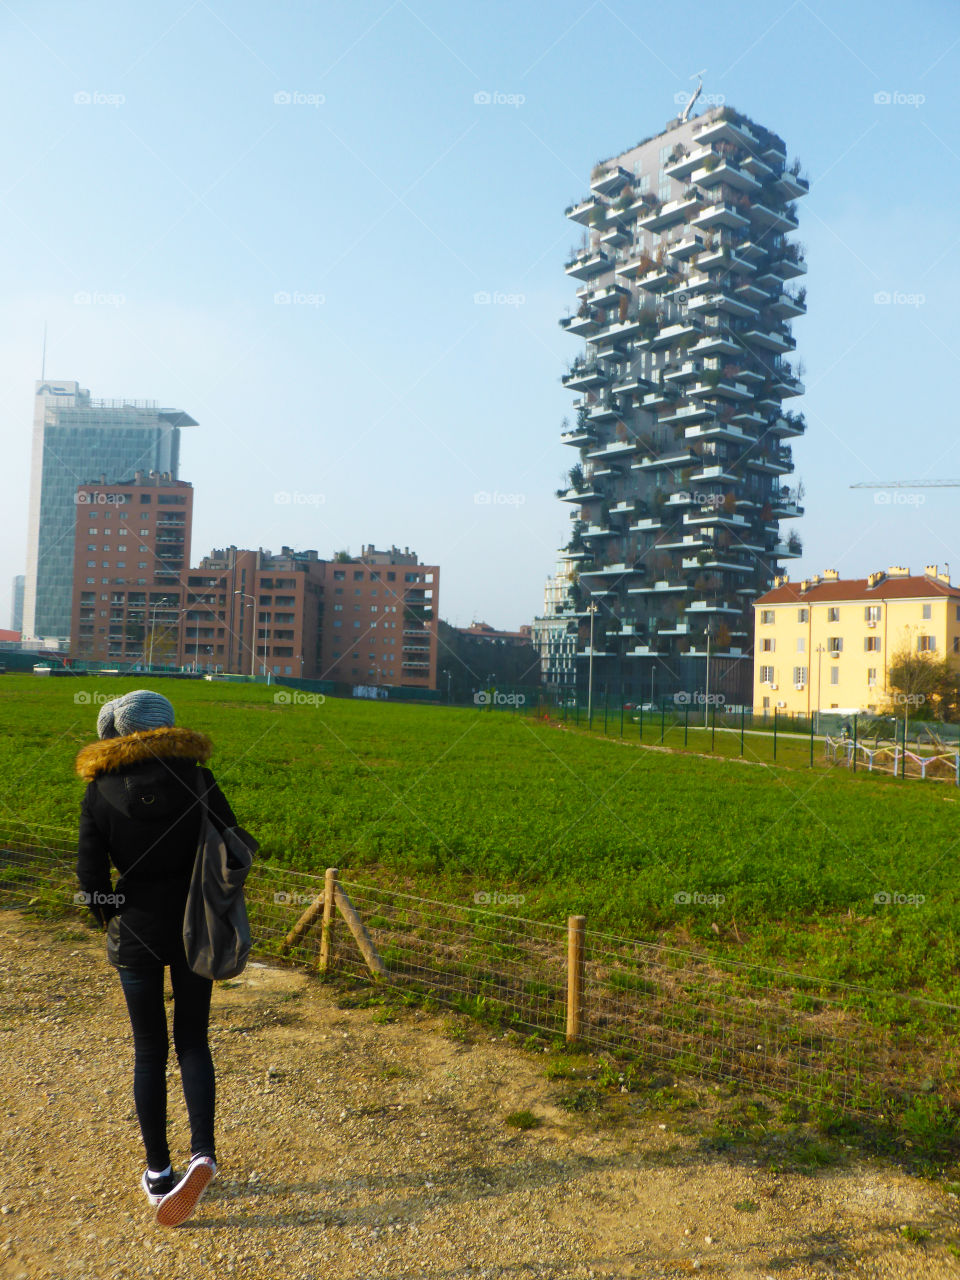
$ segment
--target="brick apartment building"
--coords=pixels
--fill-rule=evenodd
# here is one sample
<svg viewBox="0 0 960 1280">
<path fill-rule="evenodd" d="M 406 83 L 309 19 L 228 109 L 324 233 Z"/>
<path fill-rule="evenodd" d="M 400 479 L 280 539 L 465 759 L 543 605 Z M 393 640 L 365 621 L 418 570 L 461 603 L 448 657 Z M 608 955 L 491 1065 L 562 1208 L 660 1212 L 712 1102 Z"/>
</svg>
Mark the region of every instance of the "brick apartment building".
<svg viewBox="0 0 960 1280">
<path fill-rule="evenodd" d="M 409 548 L 380 551 L 365 545 L 356 559 L 339 559 L 325 564 L 327 584 L 322 633 L 323 678 L 354 683 L 436 688 L 439 566 L 422 564 Z"/>
<path fill-rule="evenodd" d="M 171 479 L 170 473 L 137 472 L 132 480 L 122 483 L 83 483 L 76 489 L 71 633 L 74 656 L 86 660 L 128 664 L 177 661 L 179 652 L 178 626 L 182 575 L 189 562 L 192 518 L 193 492 L 191 484 Z"/>
</svg>

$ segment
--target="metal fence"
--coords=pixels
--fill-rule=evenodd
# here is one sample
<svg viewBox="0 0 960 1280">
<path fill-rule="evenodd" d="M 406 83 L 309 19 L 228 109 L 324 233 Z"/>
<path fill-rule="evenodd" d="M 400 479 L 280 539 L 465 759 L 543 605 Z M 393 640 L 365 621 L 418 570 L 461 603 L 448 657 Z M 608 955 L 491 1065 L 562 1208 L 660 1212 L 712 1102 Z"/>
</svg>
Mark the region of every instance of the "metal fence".
<svg viewBox="0 0 960 1280">
<path fill-rule="evenodd" d="M 269 863 L 257 863 L 247 882 L 247 902 L 258 956 L 340 975 L 410 998 L 425 998 L 530 1036 L 563 1040 L 571 1028 L 571 995 L 575 994 L 575 1039 L 600 1053 L 632 1059 L 648 1071 L 712 1081 L 735 1081 L 783 1097 L 824 1104 L 843 1114 L 872 1115 L 933 1104 L 960 1118 L 960 1067 L 952 1050 L 960 1030 L 960 1006 L 879 989 L 832 982 L 788 970 L 741 963 L 717 955 L 616 936 L 581 926 L 575 973 L 570 968 L 572 924 L 533 920 L 478 906 L 436 901 L 390 885 L 339 879 L 337 919 L 328 911 L 326 938 L 320 907 L 325 878 Z M 85 908 L 75 906 L 74 847 L 61 830 L 39 831 L 8 822 L 0 831 L 0 905 L 59 917 Z M 360 944 L 345 919 L 352 908 L 370 945 Z"/>
</svg>

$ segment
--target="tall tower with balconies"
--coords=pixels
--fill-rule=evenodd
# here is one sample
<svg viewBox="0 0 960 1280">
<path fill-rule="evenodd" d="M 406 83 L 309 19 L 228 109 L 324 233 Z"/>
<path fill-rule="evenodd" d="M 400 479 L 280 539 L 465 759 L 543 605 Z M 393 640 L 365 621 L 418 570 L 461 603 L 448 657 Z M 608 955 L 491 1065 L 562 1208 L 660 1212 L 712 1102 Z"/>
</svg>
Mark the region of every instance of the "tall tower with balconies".
<svg viewBox="0 0 960 1280">
<path fill-rule="evenodd" d="M 789 321 L 805 312 L 805 290 L 789 287 L 806 270 L 801 246 L 787 238 L 797 228 L 794 201 L 809 189 L 797 161 L 787 167 L 785 145 L 777 135 L 729 107 L 669 122 L 664 132 L 595 167 L 589 196 L 565 211 L 585 231 L 565 270 L 578 282 L 579 309 L 559 323 L 587 344 L 562 381 L 575 393 L 576 426 L 563 436 L 580 454 L 559 497 L 573 504 L 571 538 L 561 554 L 574 568 L 566 605 L 569 628 L 578 630 L 578 667 L 585 682 L 592 623 L 594 688 L 636 697 L 703 689 L 709 652 L 712 688 L 731 701 L 750 701 L 754 599 L 771 586 L 782 559 L 801 554 L 799 538 L 780 534 L 780 521 L 802 515 L 801 493 L 784 482 L 794 468 L 788 440 L 806 430 L 802 415 L 783 410 L 783 400 L 802 394 L 801 370 L 788 359 L 795 346 Z"/>
</svg>

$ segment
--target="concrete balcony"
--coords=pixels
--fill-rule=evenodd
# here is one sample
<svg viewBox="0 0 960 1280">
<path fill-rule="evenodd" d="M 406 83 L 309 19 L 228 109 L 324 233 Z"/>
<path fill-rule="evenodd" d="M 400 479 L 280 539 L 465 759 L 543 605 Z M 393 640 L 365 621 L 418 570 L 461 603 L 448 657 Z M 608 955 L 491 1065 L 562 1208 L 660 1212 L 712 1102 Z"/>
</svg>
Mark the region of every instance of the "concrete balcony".
<svg viewBox="0 0 960 1280">
<path fill-rule="evenodd" d="M 717 314 L 721 312 L 749 319 L 756 319 L 759 313 L 756 308 L 750 305 L 737 296 L 723 292 L 715 292 L 691 298 L 687 305 L 688 312 L 693 312 L 697 314 Z"/>
<path fill-rule="evenodd" d="M 807 309 L 805 302 L 801 302 L 788 293 L 782 292 L 771 303 L 771 310 L 781 318 L 788 319 L 804 315 Z"/>
<path fill-rule="evenodd" d="M 719 202 L 705 206 L 697 216 L 691 220 L 694 226 L 705 228 L 725 227 L 735 230 L 742 230 L 749 226 L 749 219 L 731 204 Z"/>
<path fill-rule="evenodd" d="M 751 195 L 759 191 L 762 185 L 752 174 L 731 161 L 722 160 L 712 168 L 706 166 L 694 171 L 690 180 L 704 187 L 708 187 L 725 184 Z"/>
<path fill-rule="evenodd" d="M 584 316 L 574 315 L 561 318 L 559 322 L 560 326 L 565 332 L 584 337 L 588 337 L 599 331 L 602 326 L 600 322 L 591 315 Z"/>
<path fill-rule="evenodd" d="M 700 207 L 700 199 L 696 196 L 686 195 L 678 199 L 668 202 L 637 221 L 637 226 L 645 230 L 661 231 L 677 223 L 687 220 L 687 214 Z"/>
<path fill-rule="evenodd" d="M 742 246 L 732 249 L 723 245 L 718 248 L 701 254 L 698 258 L 697 265 L 699 269 L 706 271 L 724 270 L 729 272 L 737 271 L 743 274 L 753 273 L 756 269 L 755 264 L 748 258 L 742 255 Z"/>
<path fill-rule="evenodd" d="M 685 396 L 710 399 L 725 398 L 739 400 L 751 399 L 753 394 L 747 386 L 741 382 L 721 380 L 717 382 L 697 382 L 685 389 Z"/>
<path fill-rule="evenodd" d="M 583 280 L 587 280 L 606 271 L 613 269 L 614 261 L 608 254 L 597 250 L 587 250 L 577 255 L 565 264 L 565 271 L 569 276 Z"/>
<path fill-rule="evenodd" d="M 597 211 L 601 211 L 605 214 L 608 207 L 605 201 L 598 196 L 593 194 L 576 204 L 569 207 L 565 210 L 565 216 L 585 226 L 592 226 L 594 219 L 597 215 Z"/>
<path fill-rule="evenodd" d="M 629 171 L 618 165 L 611 165 L 590 182 L 591 191 L 600 195 L 607 196 L 613 195 L 632 182 L 633 178 Z"/>
<path fill-rule="evenodd" d="M 786 209 L 775 209 L 760 203 L 754 203 L 749 210 L 751 223 L 767 230 L 773 230 L 787 232 L 798 229 L 798 220 Z"/>
<path fill-rule="evenodd" d="M 807 194 L 809 190 L 809 180 L 790 173 L 784 172 L 777 179 L 774 185 L 783 197 L 788 200 L 794 200 Z"/>
<path fill-rule="evenodd" d="M 793 349 L 796 344 L 791 335 L 783 334 L 773 330 L 764 330 L 755 328 L 739 334 L 744 342 L 781 354 Z"/>
<path fill-rule="evenodd" d="M 703 334 L 704 330 L 701 323 L 693 320 L 688 320 L 669 325 L 661 329 L 650 340 L 649 344 L 654 350 L 671 345 L 683 339 Z"/>
<path fill-rule="evenodd" d="M 688 232 L 682 238 L 667 246 L 667 251 L 671 257 L 683 261 L 703 250 L 704 244 L 703 237 L 692 232 Z"/>
<path fill-rule="evenodd" d="M 610 380 L 611 374 L 603 364 L 597 361 L 576 363 L 568 372 L 561 377 L 562 386 L 572 390 L 583 390 L 606 385 Z"/>
<path fill-rule="evenodd" d="M 750 152 L 757 152 L 759 148 L 758 140 L 746 123 L 729 120 L 704 121 L 699 129 L 695 127 L 693 135 L 698 144 L 703 145 L 724 141 L 743 146 Z"/>
<path fill-rule="evenodd" d="M 664 176 L 679 180 L 685 179 L 696 170 L 702 167 L 709 157 L 716 157 L 717 153 L 711 145 L 699 145 L 688 151 L 686 155 L 664 166 Z"/>
</svg>

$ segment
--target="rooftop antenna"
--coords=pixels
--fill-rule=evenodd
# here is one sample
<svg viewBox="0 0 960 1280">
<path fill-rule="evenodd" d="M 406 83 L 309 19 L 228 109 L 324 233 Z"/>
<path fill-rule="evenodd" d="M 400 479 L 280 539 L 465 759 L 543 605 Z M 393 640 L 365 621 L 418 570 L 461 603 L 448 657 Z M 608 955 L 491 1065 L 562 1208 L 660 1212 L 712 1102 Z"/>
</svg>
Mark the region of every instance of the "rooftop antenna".
<svg viewBox="0 0 960 1280">
<path fill-rule="evenodd" d="M 695 91 L 686 105 L 680 117 L 682 123 L 686 122 L 694 104 L 702 92 L 703 82 L 702 78 L 706 68 L 703 72 L 695 73 L 698 79 L 698 84 Z"/>
</svg>

